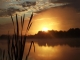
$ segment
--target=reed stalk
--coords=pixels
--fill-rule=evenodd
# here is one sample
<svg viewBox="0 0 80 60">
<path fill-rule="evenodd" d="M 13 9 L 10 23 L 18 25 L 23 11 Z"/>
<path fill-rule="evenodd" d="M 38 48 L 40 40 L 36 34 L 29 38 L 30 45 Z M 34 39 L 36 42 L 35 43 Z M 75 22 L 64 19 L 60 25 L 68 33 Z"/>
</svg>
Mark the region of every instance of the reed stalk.
<svg viewBox="0 0 80 60">
<path fill-rule="evenodd" d="M 8 57 L 7 55 L 6 60 L 23 60 L 24 51 L 25 47 L 26 39 L 27 41 L 26 35 L 30 28 L 32 24 L 31 20 L 32 22 L 33 13 L 32 13 L 27 27 L 26 30 L 27 31 L 23 37 L 22 33 L 25 19 L 25 15 L 24 13 L 23 18 L 21 15 L 21 35 L 18 33 L 20 32 L 19 27 L 18 17 L 16 13 L 16 27 L 15 29 L 14 21 L 12 15 L 11 16 L 12 23 L 14 27 L 14 33 L 11 39 L 8 31 L 8 52 L 7 50 L 8 54 Z M 25 60 L 29 60 L 28 59 L 32 45 L 34 46 L 34 53 L 35 51 L 35 46 L 33 41 L 31 41 L 31 42 L 28 53 L 26 56 Z M 3 56 L 3 60 L 4 60 L 4 54 Z M 20 35 L 20 39 L 19 37 Z M 4 52 L 3 51 L 3 53 L 4 53 Z"/>
</svg>

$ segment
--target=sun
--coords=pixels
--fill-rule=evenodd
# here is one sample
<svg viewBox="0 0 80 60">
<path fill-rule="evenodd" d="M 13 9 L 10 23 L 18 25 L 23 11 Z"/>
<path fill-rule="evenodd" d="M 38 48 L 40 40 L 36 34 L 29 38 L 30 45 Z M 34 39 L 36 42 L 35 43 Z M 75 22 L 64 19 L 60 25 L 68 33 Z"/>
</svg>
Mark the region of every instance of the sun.
<svg viewBox="0 0 80 60">
<path fill-rule="evenodd" d="M 47 32 L 49 29 L 45 27 L 41 30 Z"/>
</svg>

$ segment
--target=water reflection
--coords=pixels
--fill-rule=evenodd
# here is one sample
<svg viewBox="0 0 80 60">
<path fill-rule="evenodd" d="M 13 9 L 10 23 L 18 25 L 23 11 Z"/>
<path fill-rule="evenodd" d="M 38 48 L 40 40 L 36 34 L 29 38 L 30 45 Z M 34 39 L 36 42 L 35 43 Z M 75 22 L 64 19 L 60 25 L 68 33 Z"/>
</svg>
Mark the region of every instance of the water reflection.
<svg viewBox="0 0 80 60">
<path fill-rule="evenodd" d="M 71 47 L 67 45 L 62 45 L 64 46 L 59 45 L 55 46 L 48 46 L 48 44 L 47 44 L 44 46 L 39 46 L 38 43 L 35 43 L 36 48 L 36 52 L 34 54 L 33 48 L 32 48 L 29 58 L 29 60 L 80 60 L 80 48 L 72 47 Z M 27 53 L 27 48 L 30 44 L 31 43 L 26 43 L 25 54 Z"/>
<path fill-rule="evenodd" d="M 47 40 L 45 41 L 38 40 L 38 41 L 35 40 L 35 46 L 36 48 L 35 49 L 36 50 L 34 54 L 34 50 L 32 46 L 32 48 L 28 60 L 80 60 L 80 47 L 71 47 L 69 44 L 63 44 L 61 45 L 61 44 L 59 44 L 60 43 L 59 41 L 56 43 L 56 40 L 54 41 L 54 43 L 52 41 L 50 41 L 49 40 L 47 41 Z M 5 40 L 4 41 L 0 41 L 0 48 L 3 49 L 7 50 L 7 41 Z M 30 42 L 29 42 L 30 40 L 26 42 L 26 46 L 25 46 L 24 59 L 28 51 L 30 45 Z M 23 60 L 25 60 L 23 59 Z M 59 43 L 58 43 L 59 42 Z"/>
</svg>

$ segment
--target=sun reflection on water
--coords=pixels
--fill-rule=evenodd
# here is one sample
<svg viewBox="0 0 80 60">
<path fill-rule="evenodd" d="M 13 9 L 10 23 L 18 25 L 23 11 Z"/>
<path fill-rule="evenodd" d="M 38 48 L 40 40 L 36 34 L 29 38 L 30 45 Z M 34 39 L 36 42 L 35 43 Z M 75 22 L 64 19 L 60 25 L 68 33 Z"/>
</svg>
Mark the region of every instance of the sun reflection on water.
<svg viewBox="0 0 80 60">
<path fill-rule="evenodd" d="M 73 55 L 75 55 L 75 53 L 77 54 L 75 48 L 71 48 L 71 47 L 69 47 L 68 45 L 63 45 L 63 46 L 57 45 L 57 46 L 50 46 L 47 43 L 45 45 L 40 45 L 38 43 L 35 43 L 35 49 L 36 50 L 34 54 L 34 51 L 33 51 L 34 50 L 33 47 L 32 48 L 29 56 L 29 60 L 66 60 L 66 57 L 69 60 L 69 58 L 70 58 L 74 60 L 72 57 L 73 57 Z M 29 47 L 30 43 L 26 43 L 25 54 L 27 53 L 28 47 Z M 80 48 L 79 49 L 80 50 Z M 74 52 L 75 52 L 75 53 Z M 79 52 L 80 53 L 80 52 Z"/>
<path fill-rule="evenodd" d="M 58 48 L 52 46 L 48 46 L 47 42 L 45 46 L 39 46 L 36 42 L 35 45 L 36 49 L 34 50 L 36 50 L 34 54 L 33 51 L 33 46 L 31 50 L 31 55 L 29 56 L 33 55 L 37 58 L 38 57 L 39 58 L 43 58 L 47 59 L 48 57 L 48 59 L 52 58 L 55 53 L 55 56 L 53 57 L 56 57 L 56 52 L 59 52 Z M 28 44 L 27 47 L 29 44 L 28 42 Z M 27 49 L 26 48 L 26 50 L 27 50 Z"/>
<path fill-rule="evenodd" d="M 36 42 L 38 43 L 35 42 L 35 54 L 34 51 L 33 46 L 31 49 L 30 56 L 29 54 L 28 60 L 80 60 L 80 47 L 71 47 L 68 45 L 55 45 L 57 46 L 50 45 L 47 43 L 44 45 L 39 42 L 40 43 Z M 24 57 L 23 55 L 23 60 L 24 60 L 28 52 L 28 50 L 30 46 L 30 42 L 27 42 L 25 48 Z M 0 47 L 3 51 L 3 49 L 7 50 L 7 45 L 5 41 L 0 41 Z M 43 41 L 42 40 L 42 42 L 43 42 Z M 4 43 L 4 44 L 3 45 L 3 43 Z"/>
<path fill-rule="evenodd" d="M 40 50 L 41 54 L 42 55 L 47 56 L 47 55 L 51 56 L 51 53 L 54 52 L 54 49 L 50 46 L 47 45 L 47 42 L 46 45 L 47 46 L 42 46 L 40 47 L 41 51 Z"/>
</svg>

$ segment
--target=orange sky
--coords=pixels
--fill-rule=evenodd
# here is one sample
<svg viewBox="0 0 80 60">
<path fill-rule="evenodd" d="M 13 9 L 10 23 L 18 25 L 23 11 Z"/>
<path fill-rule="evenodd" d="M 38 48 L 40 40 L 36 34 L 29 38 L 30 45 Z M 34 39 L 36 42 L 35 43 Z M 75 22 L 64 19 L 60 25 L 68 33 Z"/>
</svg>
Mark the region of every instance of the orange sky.
<svg viewBox="0 0 80 60">
<path fill-rule="evenodd" d="M 53 30 L 51 29 L 56 30 L 68 30 L 69 28 L 73 28 L 80 27 L 79 22 L 80 22 L 79 18 L 80 20 L 80 15 L 77 13 L 75 9 L 70 7 L 62 8 L 58 7 L 60 8 L 51 8 L 38 14 L 35 16 L 34 16 L 33 20 L 33 24 L 31 28 L 30 32 L 35 33 L 38 31 L 42 30 L 45 26 L 46 27 L 50 30 Z"/>
<path fill-rule="evenodd" d="M 63 8 L 62 7 L 58 7 L 56 8 L 51 8 L 41 12 L 35 15 L 34 16 L 32 21 L 33 23 L 29 32 L 29 34 L 35 34 L 39 31 L 46 27 L 47 28 L 50 30 L 53 30 L 51 29 L 56 30 L 67 30 L 71 28 L 78 28 L 76 27 L 80 28 L 80 23 L 79 25 L 80 19 L 80 14 L 76 12 L 76 10 L 75 9 L 71 7 L 67 7 Z M 0 30 L 3 35 L 5 31 L 6 34 L 7 33 L 9 29 L 10 32 L 14 31 L 13 30 L 12 23 L 8 23 L 3 25 L 0 27 L 1 30 Z M 27 21 L 28 21 L 26 17 L 25 22 L 24 31 L 23 31 L 25 34 L 25 30 L 27 25 Z"/>
</svg>

